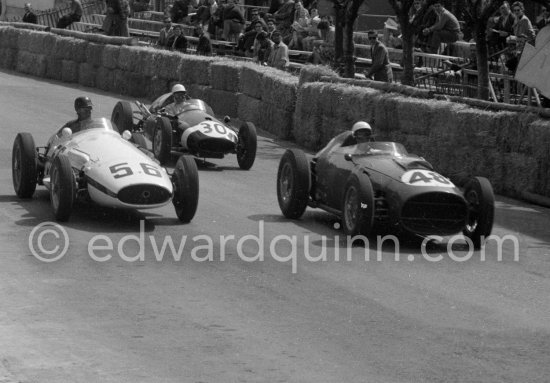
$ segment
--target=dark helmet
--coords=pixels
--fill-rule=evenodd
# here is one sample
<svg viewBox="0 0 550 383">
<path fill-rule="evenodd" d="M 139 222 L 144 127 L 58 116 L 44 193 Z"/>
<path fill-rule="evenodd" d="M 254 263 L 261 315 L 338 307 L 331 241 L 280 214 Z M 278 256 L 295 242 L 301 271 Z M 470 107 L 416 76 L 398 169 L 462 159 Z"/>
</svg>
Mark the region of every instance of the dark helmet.
<svg viewBox="0 0 550 383">
<path fill-rule="evenodd" d="M 86 96 L 82 96 L 75 99 L 74 104 L 75 110 L 80 108 L 93 107 L 93 106 L 92 102 L 90 98 Z"/>
</svg>

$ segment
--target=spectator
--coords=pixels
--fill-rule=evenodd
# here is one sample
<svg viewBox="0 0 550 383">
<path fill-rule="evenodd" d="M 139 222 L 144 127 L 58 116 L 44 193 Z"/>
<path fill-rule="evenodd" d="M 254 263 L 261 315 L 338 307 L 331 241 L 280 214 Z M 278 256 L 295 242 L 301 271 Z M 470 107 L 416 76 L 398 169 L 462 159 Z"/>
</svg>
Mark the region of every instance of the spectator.
<svg viewBox="0 0 550 383">
<path fill-rule="evenodd" d="M 333 64 L 335 55 L 334 42 L 335 44 L 335 29 L 330 22 L 330 18 L 324 17 L 323 16 L 323 20 L 318 24 L 318 29 L 320 33 L 322 40 L 315 40 L 313 43 L 313 52 L 310 61 L 314 64 L 319 64 L 331 66 Z"/>
<path fill-rule="evenodd" d="M 212 16 L 211 16 L 207 30 L 211 36 L 213 36 L 215 40 L 218 35 L 217 30 L 223 30 L 224 26 L 223 12 L 227 4 L 226 0 L 219 0 L 216 9 L 211 11 Z"/>
<path fill-rule="evenodd" d="M 271 54 L 273 47 L 273 42 L 267 36 L 267 32 L 260 32 L 257 36 L 255 41 L 254 48 L 254 61 L 261 65 L 267 66 L 268 59 Z"/>
<path fill-rule="evenodd" d="M 204 31 L 204 27 L 198 26 L 196 28 L 196 32 L 199 38 L 196 49 L 196 52 L 198 55 L 211 56 L 213 51 L 211 41 L 208 33 Z"/>
<path fill-rule="evenodd" d="M 245 21 L 244 16 L 239 6 L 237 6 L 238 0 L 229 0 L 227 5 L 223 11 L 223 28 L 222 39 L 225 40 L 235 39 L 244 29 Z"/>
<path fill-rule="evenodd" d="M 141 12 L 148 11 L 150 8 L 150 0 L 131 0 L 129 1 L 130 7 L 130 17 L 133 17 L 135 12 Z"/>
<path fill-rule="evenodd" d="M 409 23 L 413 24 L 414 23 L 416 18 L 420 16 L 420 12 L 423 5 L 424 5 L 422 0 L 414 0 L 412 7 L 409 10 Z"/>
<path fill-rule="evenodd" d="M 550 23 L 550 12 L 546 7 L 542 6 L 541 8 L 541 12 L 537 18 L 536 26 L 538 30 L 540 30 Z"/>
<path fill-rule="evenodd" d="M 253 29 L 247 32 L 239 38 L 239 42 L 237 48 L 237 50 L 243 54 L 248 57 L 254 57 L 254 45 L 258 34 L 264 30 L 260 21 L 257 21 L 252 24 Z"/>
<path fill-rule="evenodd" d="M 275 21 L 271 18 L 267 20 L 267 36 L 271 41 L 272 37 L 272 34 L 276 29 Z"/>
<path fill-rule="evenodd" d="M 175 0 L 170 11 L 170 15 L 173 23 L 183 23 L 187 21 L 189 6 L 189 1 L 187 0 Z"/>
<path fill-rule="evenodd" d="M 273 39 L 273 48 L 268 58 L 267 65 L 278 69 L 285 70 L 288 68 L 289 62 L 288 48 L 286 44 L 282 40 L 282 36 L 279 31 L 275 31 L 272 35 Z"/>
<path fill-rule="evenodd" d="M 24 7 L 25 13 L 23 16 L 22 21 L 23 22 L 28 23 L 37 24 L 37 18 L 34 12 L 33 11 L 30 3 L 26 3 Z"/>
<path fill-rule="evenodd" d="M 167 46 L 169 50 L 174 51 L 178 51 L 183 53 L 187 53 L 187 45 L 188 43 L 186 38 L 183 34 L 183 29 L 181 25 L 175 25 L 173 30 L 174 34 L 168 39 Z"/>
<path fill-rule="evenodd" d="M 393 73 L 390 64 L 388 51 L 382 42 L 378 40 L 378 35 L 376 31 L 370 30 L 368 33 L 368 38 L 371 45 L 371 54 L 372 64 L 366 76 L 376 81 L 391 82 L 393 81 Z"/>
<path fill-rule="evenodd" d="M 282 0 L 271 0 L 271 2 L 268 11 L 267 10 L 268 15 L 274 15 L 281 7 L 284 3 L 286 1 Z"/>
<path fill-rule="evenodd" d="M 293 0 L 285 0 L 285 2 L 273 16 L 276 22 L 277 28 L 280 32 L 282 36 L 283 41 L 285 44 L 289 43 L 292 38 L 292 25 L 294 21 L 295 7 Z"/>
<path fill-rule="evenodd" d="M 130 11 L 128 0 L 106 0 L 107 7 L 106 16 L 103 23 L 103 29 L 106 35 L 111 36 L 120 36 L 127 37 L 129 36 L 128 23 L 128 18 Z"/>
<path fill-rule="evenodd" d="M 250 12 L 250 16 L 251 18 L 249 26 L 244 29 L 245 33 L 255 29 L 254 24 L 259 21 L 262 25 L 263 30 L 267 31 L 267 24 L 265 20 L 264 22 L 264 19 L 260 17 L 259 11 L 257 8 L 253 8 Z"/>
<path fill-rule="evenodd" d="M 59 19 L 57 23 L 56 28 L 65 29 L 74 22 L 80 21 L 83 13 L 82 5 L 80 0 L 71 0 L 71 12 L 68 14 L 63 16 Z"/>
<path fill-rule="evenodd" d="M 174 30 L 171 19 L 170 17 L 166 17 L 164 20 L 164 27 L 160 30 L 159 35 L 159 39 L 156 44 L 160 47 L 167 47 L 168 45 L 168 41 L 174 34 Z"/>
<path fill-rule="evenodd" d="M 307 29 L 307 36 L 302 39 L 302 49 L 306 51 L 313 51 L 313 41 L 321 39 L 321 35 L 318 26 L 321 20 L 318 16 L 316 16 L 311 18 L 310 23 Z"/>
<path fill-rule="evenodd" d="M 289 44 L 289 49 L 303 49 L 302 44 L 303 38 L 307 37 L 308 33 L 307 29 L 310 24 L 310 18 L 309 11 L 305 9 L 301 0 L 296 0 L 295 4 L 294 21 L 292 25 L 292 36 L 291 40 Z"/>
<path fill-rule="evenodd" d="M 217 8 L 217 4 L 215 0 L 201 0 L 197 9 L 195 13 L 191 18 L 191 22 L 194 24 L 198 24 L 202 26 L 207 28 L 210 19 L 212 15 L 212 10 Z M 214 8 L 212 7 L 216 4 Z"/>
<path fill-rule="evenodd" d="M 412 27 L 414 32 L 414 40 L 415 46 L 425 51 L 429 50 L 430 35 L 424 35 L 423 32 L 424 29 L 436 23 L 438 19 L 438 15 L 432 6 L 418 10 L 416 15 L 413 19 L 412 23 Z"/>
<path fill-rule="evenodd" d="M 534 40 L 535 36 L 535 32 L 529 19 L 524 13 L 524 6 L 522 2 L 517 1 L 512 4 L 512 10 L 516 17 L 516 21 L 513 27 L 514 36 L 518 39 L 524 42 Z"/>
<path fill-rule="evenodd" d="M 437 1 L 433 3 L 433 8 L 438 16 L 437 22 L 431 26 L 424 29 L 423 32 L 424 35 L 431 35 L 429 47 L 431 53 L 437 53 L 441 43 L 452 43 L 458 41 L 460 36 L 460 26 L 457 19 L 450 11 L 446 10 L 441 1 Z"/>
<path fill-rule="evenodd" d="M 515 24 L 516 18 L 511 12 L 509 3 L 506 1 L 499 7 L 500 16 L 496 17 L 491 20 L 493 24 L 492 27 L 490 27 L 487 35 L 489 47 L 495 49 L 499 50 L 503 49 L 506 45 L 506 41 L 507 37 L 513 34 L 513 25 Z"/>
</svg>

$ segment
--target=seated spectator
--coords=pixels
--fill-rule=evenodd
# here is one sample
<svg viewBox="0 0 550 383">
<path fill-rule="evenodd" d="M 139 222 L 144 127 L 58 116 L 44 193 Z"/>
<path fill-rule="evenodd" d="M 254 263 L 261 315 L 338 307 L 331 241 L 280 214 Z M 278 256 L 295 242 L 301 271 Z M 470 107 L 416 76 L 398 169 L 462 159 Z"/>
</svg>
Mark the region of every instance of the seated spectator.
<svg viewBox="0 0 550 383">
<path fill-rule="evenodd" d="M 536 24 L 536 28 L 539 30 L 550 24 L 550 12 L 546 7 L 542 6 L 541 8 L 541 12 L 537 18 Z"/>
<path fill-rule="evenodd" d="M 460 36 L 460 24 L 455 16 L 443 6 L 442 2 L 436 0 L 433 4 L 433 8 L 438 15 L 438 19 L 436 23 L 429 27 L 427 27 L 422 31 L 425 36 L 431 35 L 429 46 L 429 51 L 432 53 L 438 53 L 441 43 L 452 43 L 458 41 Z"/>
<path fill-rule="evenodd" d="M 188 21 L 189 1 L 187 0 L 175 0 L 170 11 L 170 15 L 173 23 L 184 23 Z"/>
<path fill-rule="evenodd" d="M 232 39 L 236 40 L 236 38 L 243 30 L 245 25 L 245 21 L 243 13 L 240 8 L 237 4 L 239 0 L 229 0 L 227 5 L 223 11 L 223 28 L 222 39 L 228 41 Z"/>
<path fill-rule="evenodd" d="M 273 45 L 272 50 L 267 60 L 267 65 L 281 70 L 285 70 L 288 68 L 290 60 L 289 61 L 288 49 L 287 45 L 282 41 L 282 36 L 279 31 L 275 31 L 272 35 L 273 39 Z"/>
<path fill-rule="evenodd" d="M 322 37 L 318 26 L 321 20 L 317 15 L 311 19 L 310 24 L 307 29 L 307 36 L 302 39 L 302 49 L 305 51 L 313 51 L 313 44 L 315 40 L 320 40 Z"/>
<path fill-rule="evenodd" d="M 409 15 L 408 13 L 409 19 L 409 23 L 413 24 L 414 23 L 416 18 L 420 16 L 420 12 L 423 5 L 424 5 L 424 1 L 422 0 L 414 0 L 412 7 L 409 10 Z"/>
<path fill-rule="evenodd" d="M 322 40 L 315 40 L 313 43 L 313 52 L 310 58 L 310 62 L 314 64 L 320 64 L 330 66 L 332 66 L 334 62 L 335 52 L 334 48 L 335 36 L 335 30 L 334 26 L 330 25 L 328 19 L 324 17 L 325 20 L 323 20 L 318 24 L 318 28 L 321 34 Z"/>
<path fill-rule="evenodd" d="M 271 41 L 272 35 L 272 34 L 276 29 L 276 27 L 274 19 L 271 18 L 266 21 L 267 25 L 267 36 Z"/>
<path fill-rule="evenodd" d="M 183 53 L 187 53 L 187 47 L 188 43 L 186 38 L 183 33 L 183 29 L 181 25 L 175 25 L 173 30 L 174 34 L 168 39 L 167 46 L 169 50 L 174 51 L 178 51 Z"/>
<path fill-rule="evenodd" d="M 295 6 L 293 0 L 285 0 L 285 2 L 273 16 L 274 19 L 277 26 L 277 30 L 280 31 L 284 44 L 288 44 L 292 38 L 292 25 L 294 21 Z"/>
<path fill-rule="evenodd" d="M 244 29 L 244 33 L 255 30 L 255 26 L 254 26 L 256 22 L 260 22 L 264 31 L 267 31 L 267 24 L 262 17 L 261 19 L 260 15 L 259 10 L 255 8 L 254 8 L 250 11 L 250 15 L 251 19 L 249 25 Z"/>
<path fill-rule="evenodd" d="M 499 7 L 500 16 L 495 17 L 490 20 L 492 24 L 489 28 L 487 35 L 487 42 L 490 49 L 495 50 L 500 50 L 506 47 L 506 39 L 513 34 L 513 25 L 515 24 L 516 18 L 511 12 L 509 3 L 506 1 Z"/>
<path fill-rule="evenodd" d="M 435 24 L 438 20 L 438 16 L 432 5 L 430 6 L 419 9 L 412 22 L 412 27 L 414 35 L 414 43 L 416 47 L 424 51 L 428 51 L 431 35 L 423 35 L 423 30 L 428 27 Z M 424 2 L 422 5 L 424 6 Z"/>
<path fill-rule="evenodd" d="M 273 48 L 273 42 L 267 36 L 267 32 L 260 32 L 257 36 L 256 40 L 254 44 L 254 61 L 261 65 L 267 66 L 267 62 Z"/>
<path fill-rule="evenodd" d="M 204 28 L 200 26 L 197 26 L 195 31 L 199 38 L 196 49 L 196 52 L 198 55 L 211 56 L 213 51 L 211 42 L 210 37 L 208 33 L 204 31 Z"/>
<path fill-rule="evenodd" d="M 24 7 L 25 13 L 23 16 L 22 21 L 22 22 L 29 23 L 37 24 L 37 18 L 34 12 L 33 11 L 30 3 L 26 3 Z"/>
<path fill-rule="evenodd" d="M 302 42 L 303 38 L 307 37 L 308 34 L 307 29 L 310 24 L 310 16 L 308 10 L 304 8 L 303 4 L 301 0 L 296 0 L 295 5 L 294 21 L 292 25 L 292 36 L 291 40 L 289 44 L 289 49 L 303 49 Z"/>
<path fill-rule="evenodd" d="M 523 42 L 533 41 L 535 37 L 535 32 L 532 26 L 531 22 L 524 12 L 524 6 L 522 2 L 517 1 L 512 4 L 512 11 L 516 17 L 516 21 L 513 27 L 514 36 L 519 40 Z"/>
<path fill-rule="evenodd" d="M 74 22 L 80 21 L 82 16 L 83 12 L 82 4 L 80 0 L 71 0 L 71 9 L 70 13 L 61 17 L 56 24 L 56 28 L 65 29 Z"/>
<path fill-rule="evenodd" d="M 253 29 L 247 32 L 240 36 L 237 47 L 237 51 L 247 57 L 254 57 L 254 46 L 257 35 L 261 32 L 265 32 L 260 21 L 257 21 L 252 24 Z"/>
<path fill-rule="evenodd" d="M 172 24 L 172 21 L 170 17 L 166 17 L 164 20 L 164 27 L 160 30 L 159 35 L 159 39 L 157 42 L 157 46 L 162 47 L 167 47 L 169 39 L 174 35 L 174 28 Z"/>
</svg>

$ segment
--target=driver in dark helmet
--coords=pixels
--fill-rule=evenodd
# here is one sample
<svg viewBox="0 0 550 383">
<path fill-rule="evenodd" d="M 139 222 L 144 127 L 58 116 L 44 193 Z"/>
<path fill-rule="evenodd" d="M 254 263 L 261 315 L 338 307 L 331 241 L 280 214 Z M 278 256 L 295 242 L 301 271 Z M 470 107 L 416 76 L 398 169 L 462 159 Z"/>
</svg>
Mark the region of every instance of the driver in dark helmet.
<svg viewBox="0 0 550 383">
<path fill-rule="evenodd" d="M 68 122 L 61 128 L 60 132 L 65 128 L 70 128 L 73 133 L 79 132 L 82 128 L 85 122 L 88 122 L 91 118 L 91 114 L 93 106 L 92 102 L 90 98 L 86 96 L 82 96 L 75 99 L 74 106 L 77 116 L 77 120 L 72 120 Z"/>
</svg>

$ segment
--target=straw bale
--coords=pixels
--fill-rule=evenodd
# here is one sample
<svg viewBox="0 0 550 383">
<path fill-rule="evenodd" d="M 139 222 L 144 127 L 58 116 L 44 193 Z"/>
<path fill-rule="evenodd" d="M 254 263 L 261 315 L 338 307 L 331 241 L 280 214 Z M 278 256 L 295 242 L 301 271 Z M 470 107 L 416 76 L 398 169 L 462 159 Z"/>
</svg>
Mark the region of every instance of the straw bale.
<svg viewBox="0 0 550 383">
<path fill-rule="evenodd" d="M 233 92 L 239 92 L 240 88 L 241 68 L 242 64 L 232 61 L 224 61 L 226 60 L 212 63 L 210 67 L 211 85 L 213 89 L 223 90 Z"/>
<path fill-rule="evenodd" d="M 188 95 L 192 98 L 194 98 L 202 100 L 208 104 L 209 104 L 210 87 L 209 87 L 202 85 L 192 84 L 188 84 L 190 85 L 185 85 Z"/>
<path fill-rule="evenodd" d="M 186 84 L 190 84 L 193 83 L 201 85 L 210 85 L 210 75 L 212 63 L 220 61 L 220 59 L 215 57 L 201 56 L 192 56 L 186 55 L 182 61 L 179 70 L 179 80 Z"/>
<path fill-rule="evenodd" d="M 404 98 L 392 93 L 381 93 L 375 104 L 375 113 L 374 115 L 375 127 L 378 133 L 388 135 L 393 131 L 399 129 L 399 122 L 397 114 L 397 110 L 399 102 L 402 98 Z"/>
<path fill-rule="evenodd" d="M 535 114 L 529 113 L 522 113 L 502 112 L 495 120 L 495 124 L 497 125 L 496 134 L 496 144 L 499 151 L 507 153 L 508 152 L 530 153 L 534 152 L 533 141 L 524 139 L 528 131 L 528 126 L 538 118 Z"/>
<path fill-rule="evenodd" d="M 138 55 L 139 62 L 137 66 L 138 68 L 138 72 L 148 77 L 150 77 L 158 75 L 158 68 L 163 57 L 160 50 L 152 48 L 148 48 Z"/>
<path fill-rule="evenodd" d="M 209 94 L 210 105 L 217 116 L 223 116 L 227 115 L 231 117 L 236 117 L 238 113 L 238 93 L 237 93 L 215 89 L 210 89 Z"/>
<path fill-rule="evenodd" d="M 240 85 L 243 93 L 249 96 L 257 99 L 261 99 L 263 91 L 262 88 L 262 78 L 264 73 L 268 73 L 269 69 L 266 67 L 251 63 L 245 63 L 242 68 L 242 72 L 240 81 Z"/>
<path fill-rule="evenodd" d="M 338 118 L 346 125 L 350 126 L 355 122 L 359 120 L 370 122 L 374 121 L 377 100 L 384 93 L 374 89 L 342 84 L 334 88 L 335 96 L 333 103 L 334 116 Z"/>
<path fill-rule="evenodd" d="M 149 85 L 147 89 L 147 97 L 150 99 L 155 99 L 169 91 L 169 80 L 165 79 L 158 76 L 152 76 L 149 81 L 148 80 Z"/>
<path fill-rule="evenodd" d="M 307 82 L 314 82 L 319 81 L 321 77 L 325 76 L 330 77 L 337 78 L 340 76 L 334 71 L 327 66 L 319 65 L 307 65 L 300 70 L 299 83 L 301 85 Z"/>
<path fill-rule="evenodd" d="M 100 44 L 88 43 L 86 51 L 86 62 L 94 67 L 98 67 L 102 66 L 102 57 L 105 53 L 103 52 L 111 46 L 105 46 Z"/>
<path fill-rule="evenodd" d="M 237 117 L 244 121 L 250 121 L 257 124 L 260 118 L 260 114 L 264 111 L 261 108 L 261 100 L 247 95 L 242 93 L 237 96 L 238 106 Z"/>
<path fill-rule="evenodd" d="M 288 111 L 293 111 L 296 103 L 296 91 L 298 83 L 297 77 L 287 73 L 276 73 L 278 74 L 272 73 L 264 73 L 261 84 L 262 90 L 262 95 L 261 99 L 274 105 L 281 109 Z"/>
<path fill-rule="evenodd" d="M 52 79 L 56 80 L 61 81 L 62 73 L 62 60 L 53 56 L 47 56 L 46 65 L 46 77 Z"/>
<path fill-rule="evenodd" d="M 77 39 L 65 37 L 57 38 L 56 44 L 54 50 L 54 54 L 56 58 L 67 60 L 75 61 L 79 63 L 86 61 L 86 54 L 88 42 L 84 40 Z"/>
<path fill-rule="evenodd" d="M 343 132 L 350 130 L 351 126 L 344 126 L 339 119 L 332 116 L 322 115 L 320 120 L 321 126 L 319 133 L 320 137 L 320 141 L 321 147 L 325 146 L 331 139 Z"/>
<path fill-rule="evenodd" d="M 31 43 L 33 38 L 34 33 L 30 30 L 26 30 L 22 29 L 19 34 L 18 43 L 18 47 L 20 51 L 26 51 L 30 52 Z"/>
<path fill-rule="evenodd" d="M 525 135 L 524 134 L 523 140 L 527 141 L 532 148 L 531 156 L 538 159 L 539 163 L 547 163 L 550 167 L 550 121 L 547 120 L 538 119 L 529 124 L 529 125 Z M 550 182 L 550 178 L 546 179 Z"/>
<path fill-rule="evenodd" d="M 56 41 L 56 43 L 53 52 L 52 52 L 55 57 L 61 59 L 67 59 L 67 56 L 70 56 L 70 47 L 71 47 L 70 43 L 73 39 L 69 37 L 58 37 Z"/>
<path fill-rule="evenodd" d="M 9 35 L 8 37 L 9 31 L 8 33 L 9 29 L 8 28 L 4 26 L 0 26 L 0 50 L 4 49 L 8 47 L 9 47 Z"/>
<path fill-rule="evenodd" d="M 30 43 L 29 50 L 31 53 L 40 54 L 49 54 L 49 51 L 45 49 L 46 38 L 50 36 L 50 34 L 49 33 L 39 32 L 34 32 L 31 39 Z"/>
<path fill-rule="evenodd" d="M 79 63 L 73 61 L 67 60 L 62 60 L 62 67 L 61 80 L 65 82 L 71 82 L 75 83 L 78 82 L 79 67 Z"/>
<path fill-rule="evenodd" d="M 21 31 L 22 30 L 15 28 L 9 27 L 4 29 L 4 33 L 1 37 L 0 41 L 3 43 L 6 48 L 18 49 L 18 41 Z"/>
<path fill-rule="evenodd" d="M 127 89 L 128 87 L 128 95 L 135 97 L 143 97 L 147 96 L 147 88 L 149 85 L 149 79 L 141 74 L 132 72 L 126 72 L 126 79 L 128 82 Z"/>
<path fill-rule="evenodd" d="M 101 67 L 97 68 L 96 77 L 95 81 L 96 87 L 102 90 L 108 91 L 112 89 L 113 88 L 114 76 L 113 70 L 107 68 Z"/>
<path fill-rule="evenodd" d="M 322 113 L 320 108 L 319 95 L 321 88 L 326 86 L 326 83 L 313 82 L 311 83 L 306 83 L 302 86 L 298 88 L 296 107 L 294 116 L 293 135 L 297 143 L 309 149 L 318 150 L 321 146 Z"/>
<path fill-rule="evenodd" d="M 293 112 L 281 109 L 274 105 L 262 101 L 259 106 L 261 111 L 259 116 L 258 125 L 260 128 L 276 135 L 282 139 L 292 139 Z"/>
<path fill-rule="evenodd" d="M 42 53 L 47 55 L 50 56 L 55 48 L 55 45 L 57 40 L 57 36 L 53 34 L 49 33 L 46 33 L 43 41 L 42 52 Z"/>
<path fill-rule="evenodd" d="M 17 52 L 15 49 L 9 48 L 0 48 L 0 67 L 7 69 L 14 69 L 16 60 Z"/>
<path fill-rule="evenodd" d="M 119 69 L 115 69 L 113 72 L 113 81 L 111 85 L 110 91 L 118 93 L 118 94 L 127 95 L 129 94 L 129 74 L 132 72 L 127 72 L 123 70 Z"/>
<path fill-rule="evenodd" d="M 507 153 L 501 156 L 502 171 L 503 175 L 502 179 L 503 183 L 502 187 L 503 191 L 509 195 L 518 195 L 523 191 L 530 191 L 534 189 L 536 182 L 535 182 L 537 174 L 537 164 L 535 159 L 524 154 L 518 153 Z"/>
<path fill-rule="evenodd" d="M 433 112 L 433 100 L 428 100 L 406 97 L 401 97 L 396 111 L 399 125 L 402 131 L 407 134 L 427 135 L 432 124 Z"/>
<path fill-rule="evenodd" d="M 95 87 L 95 83 L 97 74 L 97 69 L 93 65 L 86 63 L 80 63 L 79 66 L 79 74 L 78 76 L 79 84 L 84 86 L 91 87 Z"/>
<path fill-rule="evenodd" d="M 31 74 L 33 72 L 34 60 L 34 56 L 32 53 L 25 51 L 19 51 L 16 56 L 16 60 L 15 71 L 27 74 Z"/>
<path fill-rule="evenodd" d="M 181 53 L 177 52 L 161 51 L 161 58 L 158 63 L 157 70 L 157 75 L 164 78 L 168 80 L 179 80 L 179 74 L 181 62 L 185 59 Z"/>
<path fill-rule="evenodd" d="M 119 47 L 119 53 L 117 63 L 118 61 L 118 68 L 127 71 L 134 72 L 138 71 L 137 65 L 140 63 L 139 56 L 140 52 L 137 47 L 123 46 Z"/>
<path fill-rule="evenodd" d="M 112 45 L 94 44 L 90 43 L 89 45 L 95 47 L 91 50 L 89 50 L 90 53 L 94 53 L 98 55 L 98 57 L 94 58 L 94 66 L 103 66 L 109 69 L 117 69 L 119 54 L 122 47 L 117 45 Z"/>
</svg>

